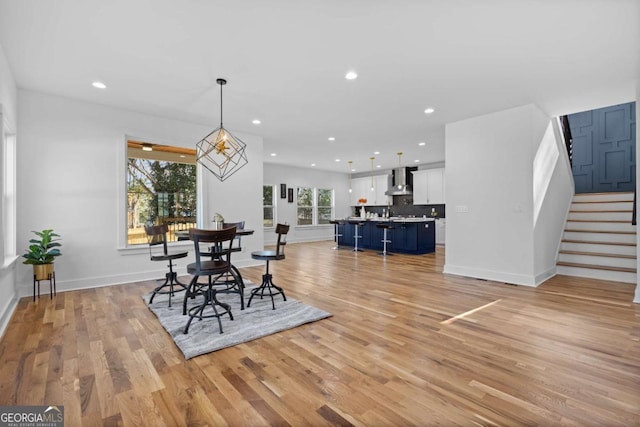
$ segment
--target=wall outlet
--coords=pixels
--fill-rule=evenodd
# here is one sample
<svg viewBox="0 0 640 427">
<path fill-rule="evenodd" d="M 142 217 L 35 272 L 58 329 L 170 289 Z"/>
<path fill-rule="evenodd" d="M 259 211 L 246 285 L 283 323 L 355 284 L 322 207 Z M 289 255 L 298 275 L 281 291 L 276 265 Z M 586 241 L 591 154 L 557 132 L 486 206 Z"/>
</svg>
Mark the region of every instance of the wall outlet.
<svg viewBox="0 0 640 427">
<path fill-rule="evenodd" d="M 455 211 L 458 213 L 468 213 L 469 211 L 468 206 L 464 205 L 459 205 L 455 207 Z"/>
</svg>

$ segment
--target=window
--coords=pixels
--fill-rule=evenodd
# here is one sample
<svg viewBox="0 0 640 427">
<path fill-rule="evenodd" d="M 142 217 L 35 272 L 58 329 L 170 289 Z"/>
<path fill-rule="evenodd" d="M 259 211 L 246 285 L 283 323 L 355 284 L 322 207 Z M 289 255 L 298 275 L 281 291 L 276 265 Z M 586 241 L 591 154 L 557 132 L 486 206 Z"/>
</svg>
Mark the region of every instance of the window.
<svg viewBox="0 0 640 427">
<path fill-rule="evenodd" d="M 197 200 L 195 150 L 191 149 L 152 144 L 145 144 L 135 141 L 128 141 L 127 190 L 127 245 L 147 244 L 144 225 L 168 224 L 169 228 L 168 241 L 177 241 L 174 231 L 196 227 L 196 212 Z M 151 146 L 152 151 L 143 150 L 144 145 Z"/>
<path fill-rule="evenodd" d="M 0 202 L 0 219 L 2 219 L 2 231 L 0 241 L 0 267 L 7 258 L 11 258 L 16 256 L 16 156 L 16 144 L 15 135 L 8 133 L 8 130 L 3 123 L 2 117 L 0 114 L 0 157 L 0 163 L 2 166 L 2 173 L 0 173 L 0 189 L 2 192 L 2 198 Z"/>
<path fill-rule="evenodd" d="M 274 186 L 270 185 L 263 185 L 263 227 L 273 227 L 274 225 L 275 214 L 274 191 Z"/>
<path fill-rule="evenodd" d="M 297 225 L 313 225 L 313 203 L 314 199 L 313 195 L 314 191 L 312 188 L 304 187 L 298 187 L 297 190 Z"/>
<path fill-rule="evenodd" d="M 328 224 L 333 216 L 333 190 L 329 189 L 316 189 L 308 187 L 299 187 L 297 190 L 297 225 L 317 225 Z"/>
<path fill-rule="evenodd" d="M 317 189 L 317 213 L 318 211 L 317 219 L 318 217 L 317 224 L 329 224 L 333 216 L 333 190 L 329 189 Z"/>
</svg>

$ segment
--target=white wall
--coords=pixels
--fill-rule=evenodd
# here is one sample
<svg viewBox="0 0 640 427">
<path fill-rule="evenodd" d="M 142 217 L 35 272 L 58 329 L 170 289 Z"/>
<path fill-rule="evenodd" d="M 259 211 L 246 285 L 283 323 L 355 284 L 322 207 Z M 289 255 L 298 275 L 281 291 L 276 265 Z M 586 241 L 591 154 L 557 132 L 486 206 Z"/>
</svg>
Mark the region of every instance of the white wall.
<svg viewBox="0 0 640 427">
<path fill-rule="evenodd" d="M 536 148 L 536 160 L 541 159 L 542 164 L 537 173 L 534 160 L 534 210 L 536 203 L 536 197 L 535 184 L 536 180 L 544 182 L 540 190 L 540 198 L 538 214 L 534 211 L 534 278 L 536 286 L 556 274 L 557 258 L 566 222 L 575 190 L 571 166 L 558 122 L 555 118 L 550 120 L 539 111 L 539 127 L 546 129 Z M 550 150 L 557 155 L 553 161 L 549 154 Z"/>
<path fill-rule="evenodd" d="M 335 218 L 349 217 L 351 210 L 349 205 L 348 188 L 348 175 L 339 173 L 315 170 L 311 168 L 301 168 L 285 166 L 274 164 L 264 164 L 264 185 L 276 185 L 276 222 L 287 223 L 292 226 L 287 237 L 287 242 L 300 242 L 326 240 L 333 239 L 334 229 L 333 225 L 313 226 L 306 226 L 296 227 L 296 202 L 295 195 L 297 187 L 328 188 L 334 189 L 335 205 Z M 294 202 L 290 203 L 285 199 L 280 199 L 280 187 L 283 183 L 294 190 Z M 274 229 L 265 229 L 265 244 L 275 244 L 275 236 Z"/>
<path fill-rule="evenodd" d="M 3 221 L 3 211 L 2 204 L 0 201 L 0 336 L 2 335 L 17 303 L 16 278 L 16 262 L 15 257 L 8 258 L 4 252 L 4 243 L 5 239 Z M 2 46 L 0 46 L 0 132 L 16 133 L 17 101 L 17 93 L 16 84 L 3 50 Z M 3 151 L 3 147 L 0 145 L 0 165 L 4 165 Z M 0 198 L 2 195 L 2 186 L 3 178 L 0 177 Z M 0 143 L 4 143 L 4 139 L 0 136 Z M 4 166 L 0 170 L 0 174 L 2 174 Z"/>
<path fill-rule="evenodd" d="M 5 121 L 15 127 L 17 112 L 17 92 L 16 83 L 14 79 L 9 65 L 6 59 L 2 46 L 0 44 L 0 106 L 2 106 L 1 112 Z"/>
<path fill-rule="evenodd" d="M 447 224 L 445 273 L 455 274 L 524 285 L 535 286 L 540 278 L 548 274 L 550 258 L 539 254 L 551 248 L 554 258 L 560 234 L 551 239 L 543 237 L 546 233 L 557 227 L 558 217 L 566 215 L 566 207 L 560 206 L 553 213 L 552 197 L 543 202 L 538 219 L 538 230 L 534 234 L 534 200 L 533 195 L 534 159 L 550 120 L 536 106 L 527 105 L 446 125 L 446 164 Z"/>
<path fill-rule="evenodd" d="M 18 146 L 18 252 L 24 250 L 33 230 L 53 227 L 62 237 L 62 256 L 55 261 L 58 289 L 65 290 L 129 282 L 136 280 L 164 277 L 166 266 L 149 260 L 147 247 L 131 250 L 122 249 L 126 195 L 125 184 L 126 140 L 127 136 L 164 144 L 191 147 L 215 127 L 214 121 L 210 127 L 156 117 L 29 91 L 19 90 L 18 127 L 20 134 Z M 243 218 L 249 227 L 260 227 L 262 214 L 262 139 L 256 136 L 237 134 L 246 142 L 249 164 L 223 183 L 216 182 L 214 177 L 205 174 L 205 225 L 210 213 L 221 210 L 229 220 Z M 235 257 L 234 263 L 240 266 L 251 264 L 250 251 L 264 247 L 262 233 L 243 239 L 244 252 Z M 31 267 L 21 265 L 19 277 L 20 293 L 24 295 L 31 293 Z M 193 257 L 179 260 L 177 271 L 184 275 L 186 265 Z M 183 244 L 190 249 L 189 242 Z"/>
</svg>

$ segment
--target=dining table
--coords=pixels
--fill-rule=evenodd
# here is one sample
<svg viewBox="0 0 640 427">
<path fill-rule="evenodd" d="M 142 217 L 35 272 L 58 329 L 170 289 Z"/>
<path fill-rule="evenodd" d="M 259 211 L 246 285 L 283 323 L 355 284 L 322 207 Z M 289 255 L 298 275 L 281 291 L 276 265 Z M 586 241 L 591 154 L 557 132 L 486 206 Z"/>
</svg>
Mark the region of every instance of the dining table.
<svg viewBox="0 0 640 427">
<path fill-rule="evenodd" d="M 187 229 L 188 230 L 183 230 L 175 231 L 174 234 L 177 238 L 178 241 L 190 240 L 189 237 L 189 230 Z M 255 230 L 242 228 L 243 229 L 236 229 L 236 236 L 245 236 L 254 234 Z"/>
</svg>

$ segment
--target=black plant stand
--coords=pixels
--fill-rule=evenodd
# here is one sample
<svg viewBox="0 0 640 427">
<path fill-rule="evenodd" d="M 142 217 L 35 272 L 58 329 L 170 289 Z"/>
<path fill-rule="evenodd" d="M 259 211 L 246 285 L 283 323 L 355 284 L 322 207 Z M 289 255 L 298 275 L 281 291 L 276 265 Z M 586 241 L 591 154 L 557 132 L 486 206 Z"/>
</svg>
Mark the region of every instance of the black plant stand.
<svg viewBox="0 0 640 427">
<path fill-rule="evenodd" d="M 47 279 L 42 279 L 40 280 L 36 279 L 36 275 L 34 273 L 33 280 L 33 300 L 35 303 L 36 297 L 36 283 L 37 285 L 37 293 L 38 299 L 40 296 L 40 282 L 45 281 L 49 281 L 50 289 L 50 298 L 52 299 L 55 294 L 56 296 L 56 290 L 55 271 L 48 275 Z"/>
</svg>

